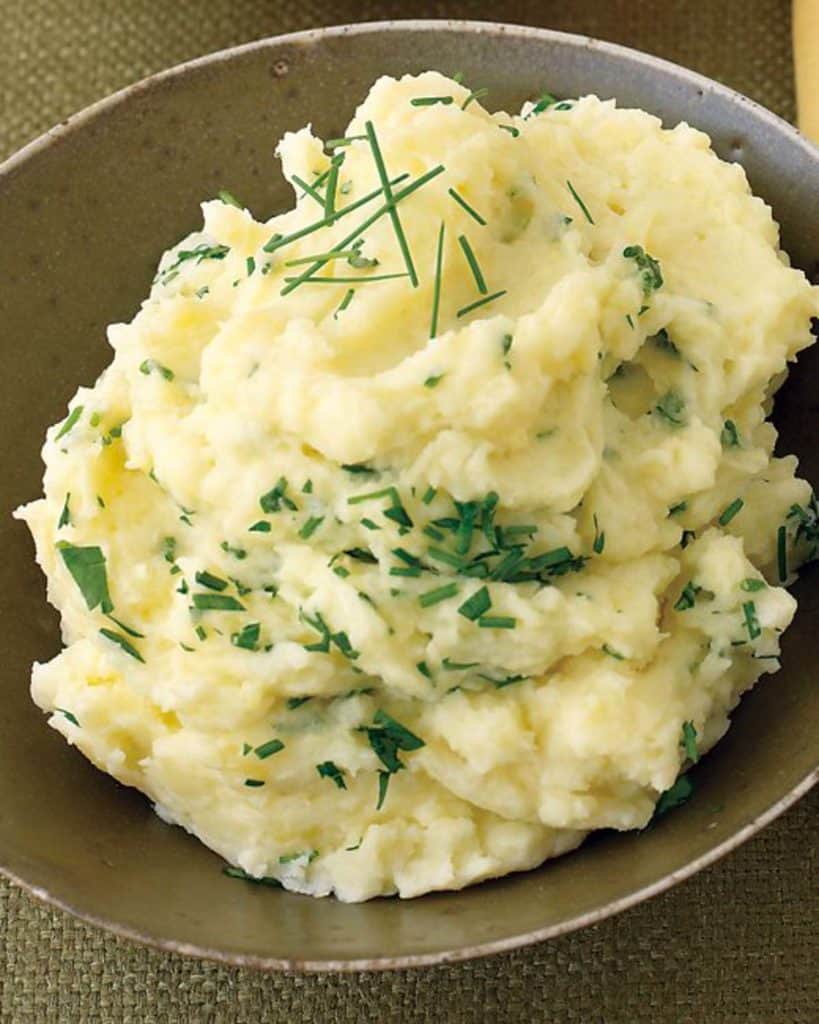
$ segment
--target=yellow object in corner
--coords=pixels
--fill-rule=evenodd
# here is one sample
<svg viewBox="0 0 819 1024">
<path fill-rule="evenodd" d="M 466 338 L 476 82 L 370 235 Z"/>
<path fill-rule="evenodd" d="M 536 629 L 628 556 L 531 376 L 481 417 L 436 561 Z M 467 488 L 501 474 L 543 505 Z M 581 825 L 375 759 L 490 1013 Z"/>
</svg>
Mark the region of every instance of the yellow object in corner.
<svg viewBox="0 0 819 1024">
<path fill-rule="evenodd" d="M 801 131 L 815 142 L 819 142 L 819 0 L 794 0 L 793 9 L 793 38 L 798 117 L 798 123 Z"/>
</svg>

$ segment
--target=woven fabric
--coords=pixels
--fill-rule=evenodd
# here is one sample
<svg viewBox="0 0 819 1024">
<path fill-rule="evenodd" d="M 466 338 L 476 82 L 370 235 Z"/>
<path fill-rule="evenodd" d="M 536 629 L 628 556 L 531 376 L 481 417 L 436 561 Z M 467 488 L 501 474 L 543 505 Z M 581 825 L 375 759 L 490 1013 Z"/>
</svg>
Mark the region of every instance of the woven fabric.
<svg viewBox="0 0 819 1024">
<path fill-rule="evenodd" d="M 586 931 L 528 949 L 482 961 L 411 972 L 338 976 L 265 975 L 166 955 L 133 946 L 40 905 L 15 888 L 0 883 L 0 1020 L 14 1024 L 183 1024 L 427 1022 L 485 1022 L 650 1024 L 816 1024 L 819 1004 L 819 974 L 815 968 L 819 925 L 817 791 L 735 854 L 671 892 Z M 412 7 L 388 0 L 174 0 L 0 0 L 0 159 L 60 119 L 117 88 L 157 70 L 207 52 L 268 35 L 331 23 L 406 17 L 463 17 L 543 25 L 622 42 L 685 64 L 736 87 L 787 118 L 794 116 L 788 4 L 782 0 L 641 0 L 562 0 L 417 2 Z"/>
</svg>

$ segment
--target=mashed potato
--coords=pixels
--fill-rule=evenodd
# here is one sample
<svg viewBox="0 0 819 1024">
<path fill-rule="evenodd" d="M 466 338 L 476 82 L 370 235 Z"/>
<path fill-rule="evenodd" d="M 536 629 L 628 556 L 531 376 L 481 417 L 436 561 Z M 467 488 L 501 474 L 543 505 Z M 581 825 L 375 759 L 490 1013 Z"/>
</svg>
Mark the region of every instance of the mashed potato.
<svg viewBox="0 0 819 1024">
<path fill-rule="evenodd" d="M 527 868 L 577 845 L 590 829 L 643 827 L 659 801 L 678 798 L 680 770 L 717 742 L 740 695 L 778 665 L 779 639 L 796 606 L 784 587 L 819 538 L 815 502 L 792 457 L 773 457 L 775 430 L 765 418 L 789 360 L 810 342 L 818 292 L 787 263 L 769 207 L 751 194 L 742 168 L 716 159 L 705 134 L 594 98 L 526 105 L 522 115 L 490 114 L 459 83 L 428 73 L 376 83 L 340 142 L 323 144 L 307 129 L 284 136 L 278 152 L 297 199 L 294 209 L 262 224 L 228 194 L 204 204 L 204 228 L 165 256 L 149 297 L 132 322 L 109 328 L 114 360 L 92 388 L 82 388 L 45 442 L 45 496 L 22 509 L 62 620 L 65 650 L 33 671 L 32 694 L 55 728 L 104 771 L 148 794 L 162 817 L 187 829 L 249 876 L 280 880 L 289 889 L 355 901 L 393 892 L 409 897 Z"/>
</svg>

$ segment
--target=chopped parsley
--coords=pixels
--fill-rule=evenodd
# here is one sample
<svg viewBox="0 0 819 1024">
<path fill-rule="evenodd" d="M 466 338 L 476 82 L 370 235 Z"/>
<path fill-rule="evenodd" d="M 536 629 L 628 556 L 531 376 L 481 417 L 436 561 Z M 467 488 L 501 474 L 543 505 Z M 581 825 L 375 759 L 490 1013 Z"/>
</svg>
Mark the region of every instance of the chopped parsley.
<svg viewBox="0 0 819 1024">
<path fill-rule="evenodd" d="M 489 292 L 484 277 L 473 250 L 465 234 L 458 236 L 458 242 L 463 252 L 479 292 L 484 296 Z"/>
<path fill-rule="evenodd" d="M 99 546 L 76 546 L 60 541 L 57 545 L 64 563 L 80 590 L 90 612 L 99 607 L 104 614 L 110 613 L 114 608 L 108 590 L 105 556 Z"/>
<path fill-rule="evenodd" d="M 741 589 L 746 592 L 755 592 L 766 589 L 767 585 L 764 580 L 756 578 L 745 578 L 740 584 Z"/>
<path fill-rule="evenodd" d="M 272 489 L 261 496 L 259 500 L 262 510 L 268 514 L 281 511 L 282 506 L 294 511 L 297 510 L 297 506 L 293 500 L 287 496 L 288 481 L 284 477 L 280 477 L 276 484 Z"/>
<path fill-rule="evenodd" d="M 344 776 L 344 770 L 340 768 L 332 761 L 327 760 L 315 766 L 319 777 L 332 780 L 339 789 L 347 790 L 347 786 Z"/>
<path fill-rule="evenodd" d="M 664 282 L 659 262 L 649 254 L 639 245 L 629 245 L 623 251 L 623 256 L 634 261 L 638 269 L 644 296 L 648 297 L 652 292 L 661 288 Z"/>
<path fill-rule="evenodd" d="M 692 781 L 685 775 L 680 775 L 669 789 L 660 794 L 655 807 L 654 818 L 659 817 L 686 802 L 693 795 L 694 787 Z"/>
</svg>

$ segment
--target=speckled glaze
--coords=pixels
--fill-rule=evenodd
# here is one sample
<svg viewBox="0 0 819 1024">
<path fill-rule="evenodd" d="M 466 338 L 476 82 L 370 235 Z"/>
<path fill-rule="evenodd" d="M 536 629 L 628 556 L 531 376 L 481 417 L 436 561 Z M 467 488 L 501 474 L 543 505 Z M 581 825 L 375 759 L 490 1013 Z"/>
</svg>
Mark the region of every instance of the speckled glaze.
<svg viewBox="0 0 819 1024">
<path fill-rule="evenodd" d="M 51 657 L 60 646 L 56 615 L 47 605 L 28 533 L 8 512 L 40 491 L 39 447 L 47 425 L 59 419 L 79 382 L 90 383 L 109 360 L 105 324 L 131 317 L 148 289 L 158 254 L 199 223 L 198 202 L 225 186 L 243 197 L 257 215 L 270 215 L 288 200 L 272 149 L 282 132 L 312 121 L 320 135 L 338 135 L 375 76 L 437 68 L 491 89 L 491 106 L 510 109 L 546 88 L 564 97 L 591 92 L 658 113 L 668 125 L 684 119 L 710 133 L 721 156 L 743 162 L 756 192 L 772 204 L 793 260 L 808 270 L 819 256 L 819 152 L 787 125 L 741 96 L 683 69 L 619 47 L 536 29 L 478 23 L 409 21 L 326 29 L 267 40 L 195 61 L 129 88 L 54 129 L 0 167 L 0 317 L 3 357 L 0 412 L 0 575 L 0 663 L 3 669 L 0 709 L 0 870 L 36 895 L 87 920 L 159 948 L 269 969 L 354 970 L 432 964 L 505 950 L 590 924 L 672 885 L 735 847 L 791 804 L 816 781 L 819 758 L 819 688 L 816 684 L 816 630 L 819 623 L 819 573 L 809 570 L 795 591 L 801 608 L 784 641 L 783 668 L 744 700 L 729 734 L 694 772 L 699 787 L 694 799 L 643 834 L 600 834 L 575 853 L 542 868 L 459 892 L 349 906 L 248 885 L 222 876 L 220 859 L 182 831 L 162 824 L 143 797 L 105 777 L 49 729 L 28 696 L 30 663 Z M 819 352 L 806 353 L 777 403 L 783 449 L 800 455 L 803 475 L 819 483 L 819 411 L 814 388 Z"/>
</svg>

